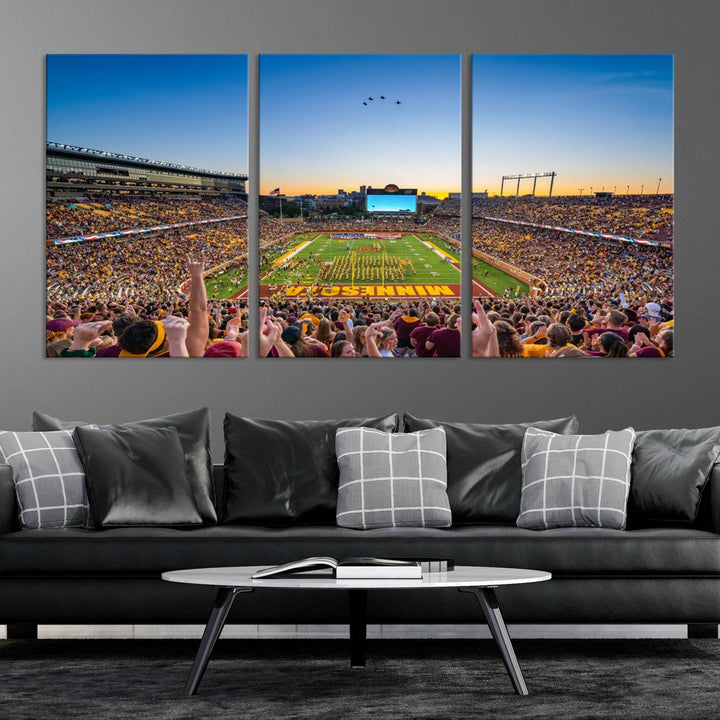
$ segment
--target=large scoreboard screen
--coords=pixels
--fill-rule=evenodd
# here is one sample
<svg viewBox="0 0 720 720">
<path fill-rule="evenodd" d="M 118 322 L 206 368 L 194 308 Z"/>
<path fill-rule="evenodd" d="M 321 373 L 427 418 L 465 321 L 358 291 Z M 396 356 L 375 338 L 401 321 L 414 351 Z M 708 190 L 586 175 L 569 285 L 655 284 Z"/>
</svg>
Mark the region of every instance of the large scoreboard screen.
<svg viewBox="0 0 720 720">
<path fill-rule="evenodd" d="M 398 213 L 413 214 L 417 212 L 417 189 L 399 188 L 394 185 L 389 185 L 382 189 L 368 188 L 366 196 L 366 208 L 367 212 L 376 213 Z"/>
</svg>

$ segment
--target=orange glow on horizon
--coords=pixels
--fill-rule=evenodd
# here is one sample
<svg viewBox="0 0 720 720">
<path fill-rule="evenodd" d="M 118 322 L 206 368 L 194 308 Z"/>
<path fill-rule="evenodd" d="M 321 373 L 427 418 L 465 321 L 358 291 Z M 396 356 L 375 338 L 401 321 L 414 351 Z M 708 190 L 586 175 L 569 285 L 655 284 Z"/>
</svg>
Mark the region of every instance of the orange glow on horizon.
<svg viewBox="0 0 720 720">
<path fill-rule="evenodd" d="M 290 186 L 291 189 L 285 189 L 281 184 L 280 191 L 283 196 L 292 197 L 303 195 L 336 195 L 337 191 L 340 186 L 326 187 L 305 187 L 302 189 L 295 189 Z M 418 188 L 418 198 L 423 192 L 429 196 L 436 197 L 441 200 L 447 198 L 450 192 L 459 193 L 460 189 L 452 190 L 438 190 Z M 266 196 L 270 194 L 277 186 L 269 186 L 259 193 Z M 359 192 L 359 184 L 354 187 L 343 187 L 346 193 Z M 373 186 L 373 188 L 381 186 Z"/>
<path fill-rule="evenodd" d="M 555 184 L 553 188 L 552 196 L 589 196 L 599 192 L 611 192 L 618 196 L 631 195 L 656 195 L 657 179 L 655 181 L 647 183 L 636 182 L 620 184 L 604 184 L 592 185 L 585 183 L 569 185 Z M 505 181 L 503 192 L 504 197 L 515 196 L 517 188 L 517 181 Z M 473 193 L 488 192 L 489 197 L 500 196 L 500 185 L 496 187 L 488 186 L 473 189 Z M 544 183 L 542 187 L 539 181 L 534 195 L 539 198 L 548 197 L 549 183 Z M 674 187 L 672 183 L 663 181 L 660 185 L 659 195 L 674 194 Z M 532 183 L 524 180 L 520 187 L 519 196 L 532 195 Z"/>
</svg>

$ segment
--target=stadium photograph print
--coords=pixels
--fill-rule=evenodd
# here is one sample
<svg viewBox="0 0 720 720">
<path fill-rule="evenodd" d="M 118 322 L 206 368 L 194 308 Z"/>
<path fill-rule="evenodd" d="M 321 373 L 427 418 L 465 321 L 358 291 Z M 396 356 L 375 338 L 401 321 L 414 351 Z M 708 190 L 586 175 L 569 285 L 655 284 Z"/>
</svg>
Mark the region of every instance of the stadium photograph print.
<svg viewBox="0 0 720 720">
<path fill-rule="evenodd" d="M 248 156 L 247 55 L 47 55 L 46 224 L 46 356 L 56 358 L 105 358 L 242 357 L 247 355 L 247 179 Z"/>
<path fill-rule="evenodd" d="M 473 184 L 472 211 L 473 357 L 527 358 L 670 358 L 674 356 L 673 199 L 673 55 L 474 55 L 473 60 Z M 459 203 L 446 207 L 459 218 Z"/>
<path fill-rule="evenodd" d="M 461 234 L 459 217 L 438 212 L 449 197 L 460 198 L 461 132 L 460 55 L 260 55 L 260 357 L 399 358 L 460 357 Z"/>
</svg>

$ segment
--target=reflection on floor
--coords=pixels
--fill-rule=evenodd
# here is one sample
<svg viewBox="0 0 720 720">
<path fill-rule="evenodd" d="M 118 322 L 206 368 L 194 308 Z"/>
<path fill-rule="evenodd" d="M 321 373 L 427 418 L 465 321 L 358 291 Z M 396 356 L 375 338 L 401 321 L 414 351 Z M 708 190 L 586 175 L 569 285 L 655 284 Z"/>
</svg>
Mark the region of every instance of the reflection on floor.
<svg viewBox="0 0 720 720">
<path fill-rule="evenodd" d="M 687 625 L 509 625 L 510 636 L 517 639 L 529 638 L 687 638 Z M 38 637 L 42 639 L 62 639 L 71 638 L 94 639 L 113 638 L 117 639 L 200 638 L 204 627 L 199 625 L 44 625 L 39 627 Z M 348 637 L 348 628 L 344 625 L 227 625 L 222 633 L 224 638 L 257 639 L 299 639 L 303 638 L 322 639 L 335 639 Z M 426 638 L 430 639 L 475 638 L 490 638 L 489 630 L 483 625 L 368 625 L 368 638 Z M 6 639 L 6 627 L 0 624 L 0 639 Z"/>
</svg>

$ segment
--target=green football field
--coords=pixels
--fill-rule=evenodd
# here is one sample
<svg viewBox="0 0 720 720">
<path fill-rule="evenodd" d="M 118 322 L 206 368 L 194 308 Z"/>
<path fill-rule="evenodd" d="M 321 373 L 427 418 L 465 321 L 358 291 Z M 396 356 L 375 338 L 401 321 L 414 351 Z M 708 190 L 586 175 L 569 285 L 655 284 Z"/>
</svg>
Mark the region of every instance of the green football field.
<svg viewBox="0 0 720 720">
<path fill-rule="evenodd" d="M 447 283 L 460 284 L 460 270 L 416 238 L 429 242 L 454 259 L 455 263 L 460 264 L 460 249 L 431 233 L 406 234 L 399 240 L 378 240 L 369 238 L 345 240 L 311 232 L 297 235 L 279 251 L 262 254 L 260 272 L 262 284 L 294 284 L 313 284 L 323 264 L 344 258 L 349 267 L 345 274 L 339 273 L 331 282 L 350 284 L 353 280 L 352 255 L 355 257 L 355 282 L 379 283 L 383 270 L 383 253 L 386 283 Z M 512 297 L 529 293 L 529 286 L 501 270 L 479 259 L 473 259 L 473 278 L 501 296 L 508 288 Z M 247 271 L 232 268 L 206 281 L 208 296 L 214 299 L 228 299 L 247 286 Z M 306 242 L 311 242 L 287 261 L 295 268 L 272 270 L 274 261 Z M 392 262 L 391 257 L 401 261 L 409 261 L 413 264 L 400 265 L 404 270 L 404 280 L 395 280 L 390 277 L 389 267 Z M 362 279 L 357 266 L 372 258 L 377 280 Z M 383 242 L 385 248 L 378 251 L 356 252 L 362 247 L 368 247 Z M 473 298 L 479 294 L 479 289 L 473 285 Z"/>
<path fill-rule="evenodd" d="M 261 284 L 312 284 L 325 266 L 325 273 L 320 282 L 380 284 L 384 280 L 386 284 L 397 283 L 461 283 L 461 272 L 453 263 L 460 264 L 460 249 L 430 233 L 404 234 L 400 239 L 378 239 L 368 238 L 340 239 L 314 233 L 306 233 L 296 237 L 279 251 L 261 257 Z M 275 261 L 282 257 L 289 267 L 273 269 Z M 290 258 L 288 254 L 300 244 L 310 242 Z M 441 253 L 424 244 L 418 238 L 433 244 Z"/>
<path fill-rule="evenodd" d="M 479 259 L 473 259 L 473 278 L 483 285 L 501 296 L 509 289 L 511 297 L 529 294 L 529 285 L 488 263 Z M 473 289 L 473 298 L 479 294 L 479 290 L 474 284 Z"/>
<path fill-rule="evenodd" d="M 244 288 L 247 287 L 248 282 L 247 275 L 247 269 L 229 268 L 219 275 L 206 279 L 206 290 L 209 298 L 217 300 L 221 300 L 229 298 L 235 295 Z"/>
</svg>

